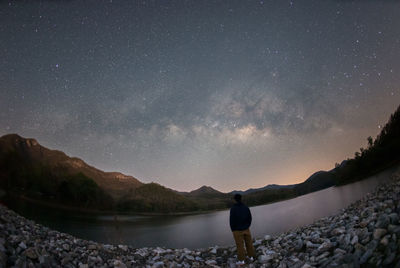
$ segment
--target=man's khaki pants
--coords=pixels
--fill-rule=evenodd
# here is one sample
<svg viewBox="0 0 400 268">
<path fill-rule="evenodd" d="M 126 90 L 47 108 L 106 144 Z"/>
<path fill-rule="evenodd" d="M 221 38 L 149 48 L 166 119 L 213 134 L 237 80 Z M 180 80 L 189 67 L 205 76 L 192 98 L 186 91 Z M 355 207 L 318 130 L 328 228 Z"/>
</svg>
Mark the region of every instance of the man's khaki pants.
<svg viewBox="0 0 400 268">
<path fill-rule="evenodd" d="M 233 231 L 233 234 L 237 248 L 237 252 L 238 260 L 241 260 L 239 261 L 245 260 L 245 252 L 244 245 L 245 243 L 247 254 L 247 256 L 251 257 L 255 257 L 255 251 L 252 242 L 251 234 L 249 229 L 245 229 L 247 230 L 239 231 Z"/>
</svg>

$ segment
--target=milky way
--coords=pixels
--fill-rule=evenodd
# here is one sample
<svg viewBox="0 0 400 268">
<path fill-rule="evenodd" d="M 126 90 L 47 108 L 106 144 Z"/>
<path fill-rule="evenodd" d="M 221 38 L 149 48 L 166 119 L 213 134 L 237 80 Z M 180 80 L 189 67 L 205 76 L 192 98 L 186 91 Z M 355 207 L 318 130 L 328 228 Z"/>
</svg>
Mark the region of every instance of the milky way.
<svg viewBox="0 0 400 268">
<path fill-rule="evenodd" d="M 103 170 L 118 171 L 132 175 L 145 182 L 154 181 L 177 190 L 192 190 L 204 184 L 222 191 L 260 187 L 271 183 L 286 184 L 303 181 L 315 171 L 332 169 L 335 163 L 350 157 L 365 144 L 367 136 L 376 136 L 400 101 L 400 3 L 396 1 L 190 1 L 71 1 L 0 1 L 0 135 L 14 133 L 37 139 L 42 145 L 63 151 Z"/>
</svg>

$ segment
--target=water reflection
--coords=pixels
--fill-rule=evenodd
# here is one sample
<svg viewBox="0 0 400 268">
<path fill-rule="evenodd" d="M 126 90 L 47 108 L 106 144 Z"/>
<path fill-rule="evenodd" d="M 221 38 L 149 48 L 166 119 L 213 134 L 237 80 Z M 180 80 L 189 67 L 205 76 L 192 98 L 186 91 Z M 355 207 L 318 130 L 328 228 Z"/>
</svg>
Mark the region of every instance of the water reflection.
<svg viewBox="0 0 400 268">
<path fill-rule="evenodd" d="M 197 215 L 183 216 L 145 216 L 123 215 L 102 215 L 88 214 L 41 207 L 25 202 L 19 201 L 7 204 L 16 211 L 26 217 L 51 228 L 85 239 L 112 244 L 129 244 L 136 247 L 153 246 L 162 246 L 176 248 L 195 248 L 208 247 L 214 245 L 229 245 L 234 243 L 229 227 L 229 211 L 223 211 Z M 299 226 L 308 224 L 319 218 L 338 213 L 340 209 L 361 198 L 390 176 L 394 172 L 399 169 L 392 169 L 366 180 L 340 187 L 333 187 L 289 200 L 262 206 L 252 207 L 253 221 L 251 229 L 254 237 L 261 237 L 267 234 L 277 234 Z"/>
</svg>

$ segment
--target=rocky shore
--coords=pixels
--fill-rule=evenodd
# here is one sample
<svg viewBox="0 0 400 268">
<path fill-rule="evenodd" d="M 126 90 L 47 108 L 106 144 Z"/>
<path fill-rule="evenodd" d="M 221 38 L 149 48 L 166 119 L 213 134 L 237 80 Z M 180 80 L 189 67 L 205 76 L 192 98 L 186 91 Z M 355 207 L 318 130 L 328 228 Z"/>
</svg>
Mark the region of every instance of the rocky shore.
<svg viewBox="0 0 400 268">
<path fill-rule="evenodd" d="M 256 239 L 254 243 L 258 256 L 254 262 L 247 261 L 247 267 L 301 267 L 305 268 L 314 267 L 400 267 L 400 224 L 399 220 L 400 206 L 400 175 L 396 174 L 392 180 L 343 210 L 337 215 L 323 218 L 309 225 L 272 237 L 268 235 L 261 239 Z M 20 216 L 0 204 L 0 267 L 159 267 L 235 267 L 236 259 L 234 246 L 228 247 L 213 247 L 195 250 L 183 249 L 151 248 L 135 248 L 125 245 L 107 245 L 76 238 L 70 235 L 51 230 L 35 223 Z"/>
</svg>

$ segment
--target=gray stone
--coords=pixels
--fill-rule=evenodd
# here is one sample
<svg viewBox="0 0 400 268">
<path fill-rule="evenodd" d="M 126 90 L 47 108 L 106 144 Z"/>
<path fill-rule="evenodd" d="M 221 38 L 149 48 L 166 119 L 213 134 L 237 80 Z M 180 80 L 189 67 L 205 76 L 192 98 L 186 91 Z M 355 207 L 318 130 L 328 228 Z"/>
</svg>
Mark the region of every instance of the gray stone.
<svg viewBox="0 0 400 268">
<path fill-rule="evenodd" d="M 362 257 L 360 259 L 360 264 L 362 264 L 366 263 L 371 256 L 373 252 L 373 250 L 369 249 L 362 255 Z"/>
<path fill-rule="evenodd" d="M 256 247 L 262 244 L 262 240 L 260 239 L 258 239 L 254 241 L 253 246 Z"/>
<path fill-rule="evenodd" d="M 105 244 L 101 246 L 104 248 L 102 249 L 109 250 L 114 250 L 115 247 L 113 245 Z"/>
<path fill-rule="evenodd" d="M 114 268 L 127 268 L 127 267 L 122 261 L 118 260 L 114 260 L 113 264 Z"/>
<path fill-rule="evenodd" d="M 37 257 L 38 257 L 34 248 L 31 247 L 29 248 L 24 251 L 24 255 L 31 259 L 37 259 Z"/>
<path fill-rule="evenodd" d="M 191 261 L 195 260 L 194 259 L 194 257 L 190 255 L 185 255 L 185 258 Z"/>
<path fill-rule="evenodd" d="M 164 262 L 163 261 L 159 261 L 159 262 L 154 263 L 152 267 L 156 268 L 160 268 L 164 267 Z"/>
<path fill-rule="evenodd" d="M 265 235 L 264 238 L 264 240 L 269 241 L 273 238 L 269 235 Z"/>
<path fill-rule="evenodd" d="M 381 214 L 383 215 L 380 215 L 376 224 L 375 225 L 376 228 L 387 228 L 387 226 L 388 226 L 390 222 L 390 218 L 385 214 Z"/>
<path fill-rule="evenodd" d="M 400 227 L 399 225 L 395 225 L 389 224 L 388 226 L 388 230 L 390 233 L 394 233 L 399 234 L 400 232 Z"/>
<path fill-rule="evenodd" d="M 287 268 L 288 266 L 288 264 L 284 261 L 282 261 L 278 264 L 280 265 L 276 268 Z"/>
<path fill-rule="evenodd" d="M 24 242 L 20 242 L 18 246 L 23 249 L 27 249 L 27 247 L 25 243 Z"/>
<path fill-rule="evenodd" d="M 383 237 L 380 241 L 380 245 L 381 244 L 386 247 L 389 243 L 389 236 L 387 236 Z"/>
<path fill-rule="evenodd" d="M 338 248 L 337 247 L 334 251 L 334 254 L 338 254 L 343 255 L 347 253 L 345 250 Z"/>
<path fill-rule="evenodd" d="M 96 250 L 97 248 L 97 246 L 93 244 L 90 244 L 88 247 L 89 250 Z"/>
<path fill-rule="evenodd" d="M 316 261 L 319 262 L 324 259 L 331 254 L 329 252 L 325 252 L 320 255 L 316 257 Z"/>
<path fill-rule="evenodd" d="M 69 251 L 70 250 L 70 246 L 67 244 L 63 244 L 62 246 L 64 250 Z"/>
<path fill-rule="evenodd" d="M 392 213 L 388 215 L 389 219 L 390 219 L 390 223 L 393 224 L 398 224 L 399 222 L 399 217 L 397 213 Z"/>
<path fill-rule="evenodd" d="M 332 230 L 331 234 L 335 236 L 342 234 L 344 234 L 346 232 L 345 228 L 334 228 L 336 229 Z"/>
<path fill-rule="evenodd" d="M 324 252 L 330 250 L 332 247 L 332 243 L 330 241 L 326 241 L 324 242 L 318 247 L 318 251 L 320 252 Z"/>
<path fill-rule="evenodd" d="M 387 233 L 387 230 L 385 229 L 378 228 L 377 230 L 376 228 L 373 234 L 373 238 L 376 240 L 379 240 L 381 237 Z"/>
<path fill-rule="evenodd" d="M 301 251 L 304 245 L 304 243 L 302 239 L 301 238 L 296 241 L 294 249 L 297 251 Z"/>
<path fill-rule="evenodd" d="M 358 236 L 357 235 L 353 236 L 353 237 L 351 241 L 351 244 L 354 245 L 357 243 L 358 243 Z"/>
<path fill-rule="evenodd" d="M 65 255 L 65 256 L 61 261 L 62 266 L 65 266 L 73 260 L 72 256 L 68 254 Z"/>
<path fill-rule="evenodd" d="M 318 244 L 315 244 L 310 241 L 307 241 L 306 243 L 306 247 L 309 248 L 317 248 L 321 245 Z"/>
<path fill-rule="evenodd" d="M 217 261 L 215 260 L 207 260 L 205 263 L 208 265 L 216 265 L 217 263 Z"/>
<path fill-rule="evenodd" d="M 383 264 L 383 265 L 387 265 L 392 264 L 392 263 L 394 260 L 396 256 L 395 252 L 392 252 L 384 259 Z"/>
<path fill-rule="evenodd" d="M 261 255 L 258 257 L 258 261 L 263 264 L 267 263 L 273 259 L 272 256 L 268 255 Z"/>
<path fill-rule="evenodd" d="M 126 245 L 118 245 L 118 249 L 119 248 L 124 251 L 128 251 L 128 246 Z"/>
</svg>

